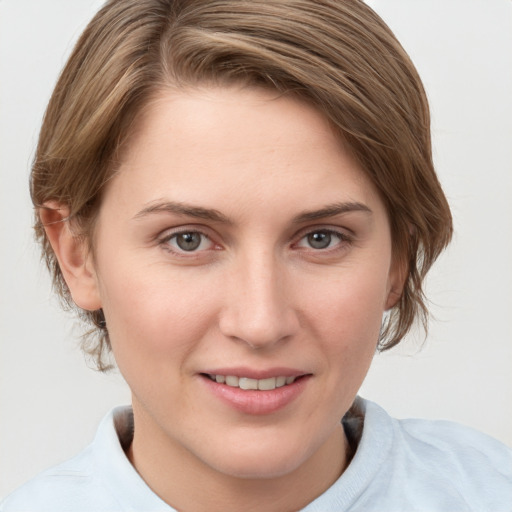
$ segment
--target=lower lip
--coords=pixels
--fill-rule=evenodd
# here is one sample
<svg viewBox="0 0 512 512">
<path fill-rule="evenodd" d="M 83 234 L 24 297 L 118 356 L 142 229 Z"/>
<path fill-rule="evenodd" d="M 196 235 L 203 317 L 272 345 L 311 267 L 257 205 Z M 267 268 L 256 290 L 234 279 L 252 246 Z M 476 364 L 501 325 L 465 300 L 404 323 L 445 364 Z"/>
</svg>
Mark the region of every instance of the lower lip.
<svg viewBox="0 0 512 512">
<path fill-rule="evenodd" d="M 202 374 L 201 379 L 211 392 L 225 403 L 237 410 L 246 414 L 255 415 L 267 415 L 278 411 L 284 408 L 296 399 L 304 390 L 308 381 L 310 376 L 304 376 L 299 378 L 291 384 L 280 387 L 273 390 L 262 391 L 256 390 L 243 390 L 237 387 L 232 387 L 225 384 L 218 383 L 203 375 Z"/>
</svg>

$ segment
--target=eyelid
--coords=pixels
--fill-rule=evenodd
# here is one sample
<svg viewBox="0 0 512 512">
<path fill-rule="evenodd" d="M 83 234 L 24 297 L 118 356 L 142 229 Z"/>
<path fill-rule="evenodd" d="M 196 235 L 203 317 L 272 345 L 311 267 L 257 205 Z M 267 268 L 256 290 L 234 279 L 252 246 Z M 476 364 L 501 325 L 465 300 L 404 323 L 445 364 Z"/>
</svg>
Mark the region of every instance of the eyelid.
<svg viewBox="0 0 512 512">
<path fill-rule="evenodd" d="M 156 237 L 159 240 L 167 239 L 178 234 L 185 233 L 198 233 L 207 237 L 209 237 L 209 235 L 203 227 L 197 225 L 192 224 L 188 225 L 182 225 L 175 227 L 163 229 Z"/>
<path fill-rule="evenodd" d="M 186 225 L 167 229 L 161 232 L 156 238 L 156 243 L 167 251 L 175 255 L 182 257 L 196 257 L 203 253 L 219 247 L 219 245 L 214 241 L 212 236 L 206 230 L 199 226 L 195 225 Z M 191 251 L 187 251 L 174 247 L 169 244 L 170 240 L 179 235 L 186 233 L 196 233 L 210 241 L 213 247 L 205 249 Z"/>
<path fill-rule="evenodd" d="M 355 233 L 351 229 L 343 227 L 328 225 L 316 225 L 306 227 L 298 231 L 292 238 L 292 240 L 300 240 L 306 236 L 313 233 L 320 232 L 325 232 L 337 235 L 344 239 L 351 239 L 355 237 Z"/>
<path fill-rule="evenodd" d="M 296 241 L 291 245 L 298 248 L 298 249 L 314 253 L 321 253 L 325 254 L 335 252 L 343 249 L 354 242 L 354 236 L 355 236 L 351 230 L 347 228 L 328 226 L 310 226 L 305 228 L 297 233 L 294 238 Z M 338 237 L 339 243 L 334 246 L 323 249 L 316 249 L 312 247 L 300 246 L 299 245 L 308 235 L 321 232 L 328 233 Z M 346 232 L 350 232 L 350 235 Z"/>
<path fill-rule="evenodd" d="M 212 236 L 209 229 L 205 229 L 202 225 L 190 224 L 166 229 L 160 232 L 155 238 L 156 243 L 167 251 L 177 256 L 190 258 L 197 257 L 209 251 L 222 249 L 221 244 L 215 241 L 215 235 Z M 332 234 L 339 238 L 339 243 L 333 247 L 324 249 L 316 249 L 312 247 L 300 247 L 300 249 L 317 253 L 321 252 L 325 253 L 334 252 L 352 243 L 355 237 L 355 233 L 350 229 L 346 227 L 327 225 L 318 225 L 314 226 L 308 226 L 303 228 L 290 238 L 291 247 L 298 247 L 299 242 L 309 235 L 316 232 L 324 232 Z M 213 246 L 205 249 L 191 251 L 187 251 L 177 248 L 172 247 L 168 242 L 174 237 L 183 233 L 197 233 L 209 240 Z"/>
</svg>

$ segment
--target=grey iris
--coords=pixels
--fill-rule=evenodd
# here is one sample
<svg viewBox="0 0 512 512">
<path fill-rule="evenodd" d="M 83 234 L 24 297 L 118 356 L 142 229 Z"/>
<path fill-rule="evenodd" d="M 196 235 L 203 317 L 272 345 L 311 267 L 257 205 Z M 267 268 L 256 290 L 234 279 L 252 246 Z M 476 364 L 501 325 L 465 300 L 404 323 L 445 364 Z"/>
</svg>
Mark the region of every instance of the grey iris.
<svg viewBox="0 0 512 512">
<path fill-rule="evenodd" d="M 192 251 L 196 249 L 200 246 L 201 242 L 201 235 L 198 233 L 191 232 L 189 233 L 184 233 L 178 234 L 176 238 L 176 242 L 179 248 L 185 251 Z"/>
<path fill-rule="evenodd" d="M 308 238 L 308 242 L 310 246 L 316 249 L 325 249 L 330 245 L 331 241 L 331 233 L 324 231 L 320 231 L 318 232 L 310 233 L 307 238 Z"/>
</svg>

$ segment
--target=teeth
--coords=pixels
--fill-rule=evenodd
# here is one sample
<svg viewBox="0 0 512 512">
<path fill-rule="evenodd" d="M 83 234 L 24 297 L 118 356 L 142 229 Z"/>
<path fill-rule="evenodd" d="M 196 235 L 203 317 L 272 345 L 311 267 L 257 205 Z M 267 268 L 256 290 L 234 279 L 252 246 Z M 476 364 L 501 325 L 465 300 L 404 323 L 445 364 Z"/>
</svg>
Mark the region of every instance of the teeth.
<svg viewBox="0 0 512 512">
<path fill-rule="evenodd" d="M 228 386 L 235 387 L 239 387 L 239 378 L 235 376 L 226 376 L 225 378 L 225 382 Z"/>
<path fill-rule="evenodd" d="M 285 385 L 286 383 L 286 377 L 276 377 L 276 387 L 281 387 Z"/>
<path fill-rule="evenodd" d="M 213 381 L 233 387 L 238 387 L 244 390 L 260 390 L 265 391 L 270 390 L 291 384 L 296 380 L 296 377 L 286 377 L 284 376 L 272 377 L 264 379 L 255 379 L 244 377 L 217 375 L 210 375 L 209 376 Z"/>
<path fill-rule="evenodd" d="M 269 378 L 265 379 L 261 379 L 257 381 L 258 389 L 261 390 L 271 390 L 276 388 L 276 378 Z"/>
<path fill-rule="evenodd" d="M 244 378 L 239 378 L 239 386 L 241 389 L 248 390 L 252 389 L 253 390 L 257 390 L 258 388 L 258 380 L 256 379 L 247 378 L 243 377 Z"/>
</svg>

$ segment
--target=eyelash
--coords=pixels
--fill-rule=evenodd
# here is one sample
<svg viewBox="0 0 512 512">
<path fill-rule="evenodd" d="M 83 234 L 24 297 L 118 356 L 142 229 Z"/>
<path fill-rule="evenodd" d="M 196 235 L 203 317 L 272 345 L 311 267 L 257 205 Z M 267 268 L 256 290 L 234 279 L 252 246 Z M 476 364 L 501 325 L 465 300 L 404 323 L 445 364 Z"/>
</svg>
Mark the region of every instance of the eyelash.
<svg viewBox="0 0 512 512">
<path fill-rule="evenodd" d="M 321 253 L 334 252 L 343 248 L 348 244 L 352 243 L 353 239 L 345 233 L 341 231 L 336 230 L 329 228 L 318 228 L 311 230 L 309 230 L 301 235 L 298 242 L 293 245 L 299 246 L 300 242 L 306 239 L 310 236 L 316 234 L 320 234 L 327 235 L 330 237 L 334 237 L 338 239 L 338 243 L 332 247 L 320 248 L 315 248 L 310 246 L 305 248 L 306 250 L 311 251 L 315 253 Z"/>
<path fill-rule="evenodd" d="M 186 258 L 196 257 L 200 254 L 210 250 L 216 250 L 211 248 L 200 250 L 193 250 L 189 251 L 171 246 L 170 241 L 181 235 L 190 234 L 192 235 L 199 234 L 202 238 L 200 245 L 207 241 L 215 245 L 210 236 L 197 228 L 191 229 L 181 229 L 165 235 L 158 239 L 158 244 L 165 250 L 179 257 L 188 257 Z M 316 228 L 300 233 L 298 241 L 293 244 L 294 247 L 300 247 L 299 244 L 309 236 L 316 234 L 324 234 L 332 237 L 336 237 L 339 241 L 332 247 L 321 248 L 307 247 L 303 247 L 304 250 L 314 253 L 330 253 L 338 251 L 349 245 L 353 242 L 353 238 L 345 233 L 340 231 L 329 228 Z"/>
<path fill-rule="evenodd" d="M 177 248 L 173 248 L 170 243 L 173 239 L 177 239 L 181 235 L 191 234 L 192 235 L 198 234 L 202 237 L 201 244 L 205 241 L 209 241 L 213 244 L 212 240 L 207 234 L 196 228 L 192 229 L 181 229 L 177 231 L 170 233 L 166 233 L 163 237 L 158 240 L 158 244 L 165 250 L 171 253 L 180 257 L 193 257 L 204 251 L 196 251 L 198 250 L 187 251 L 183 249 Z"/>
</svg>

